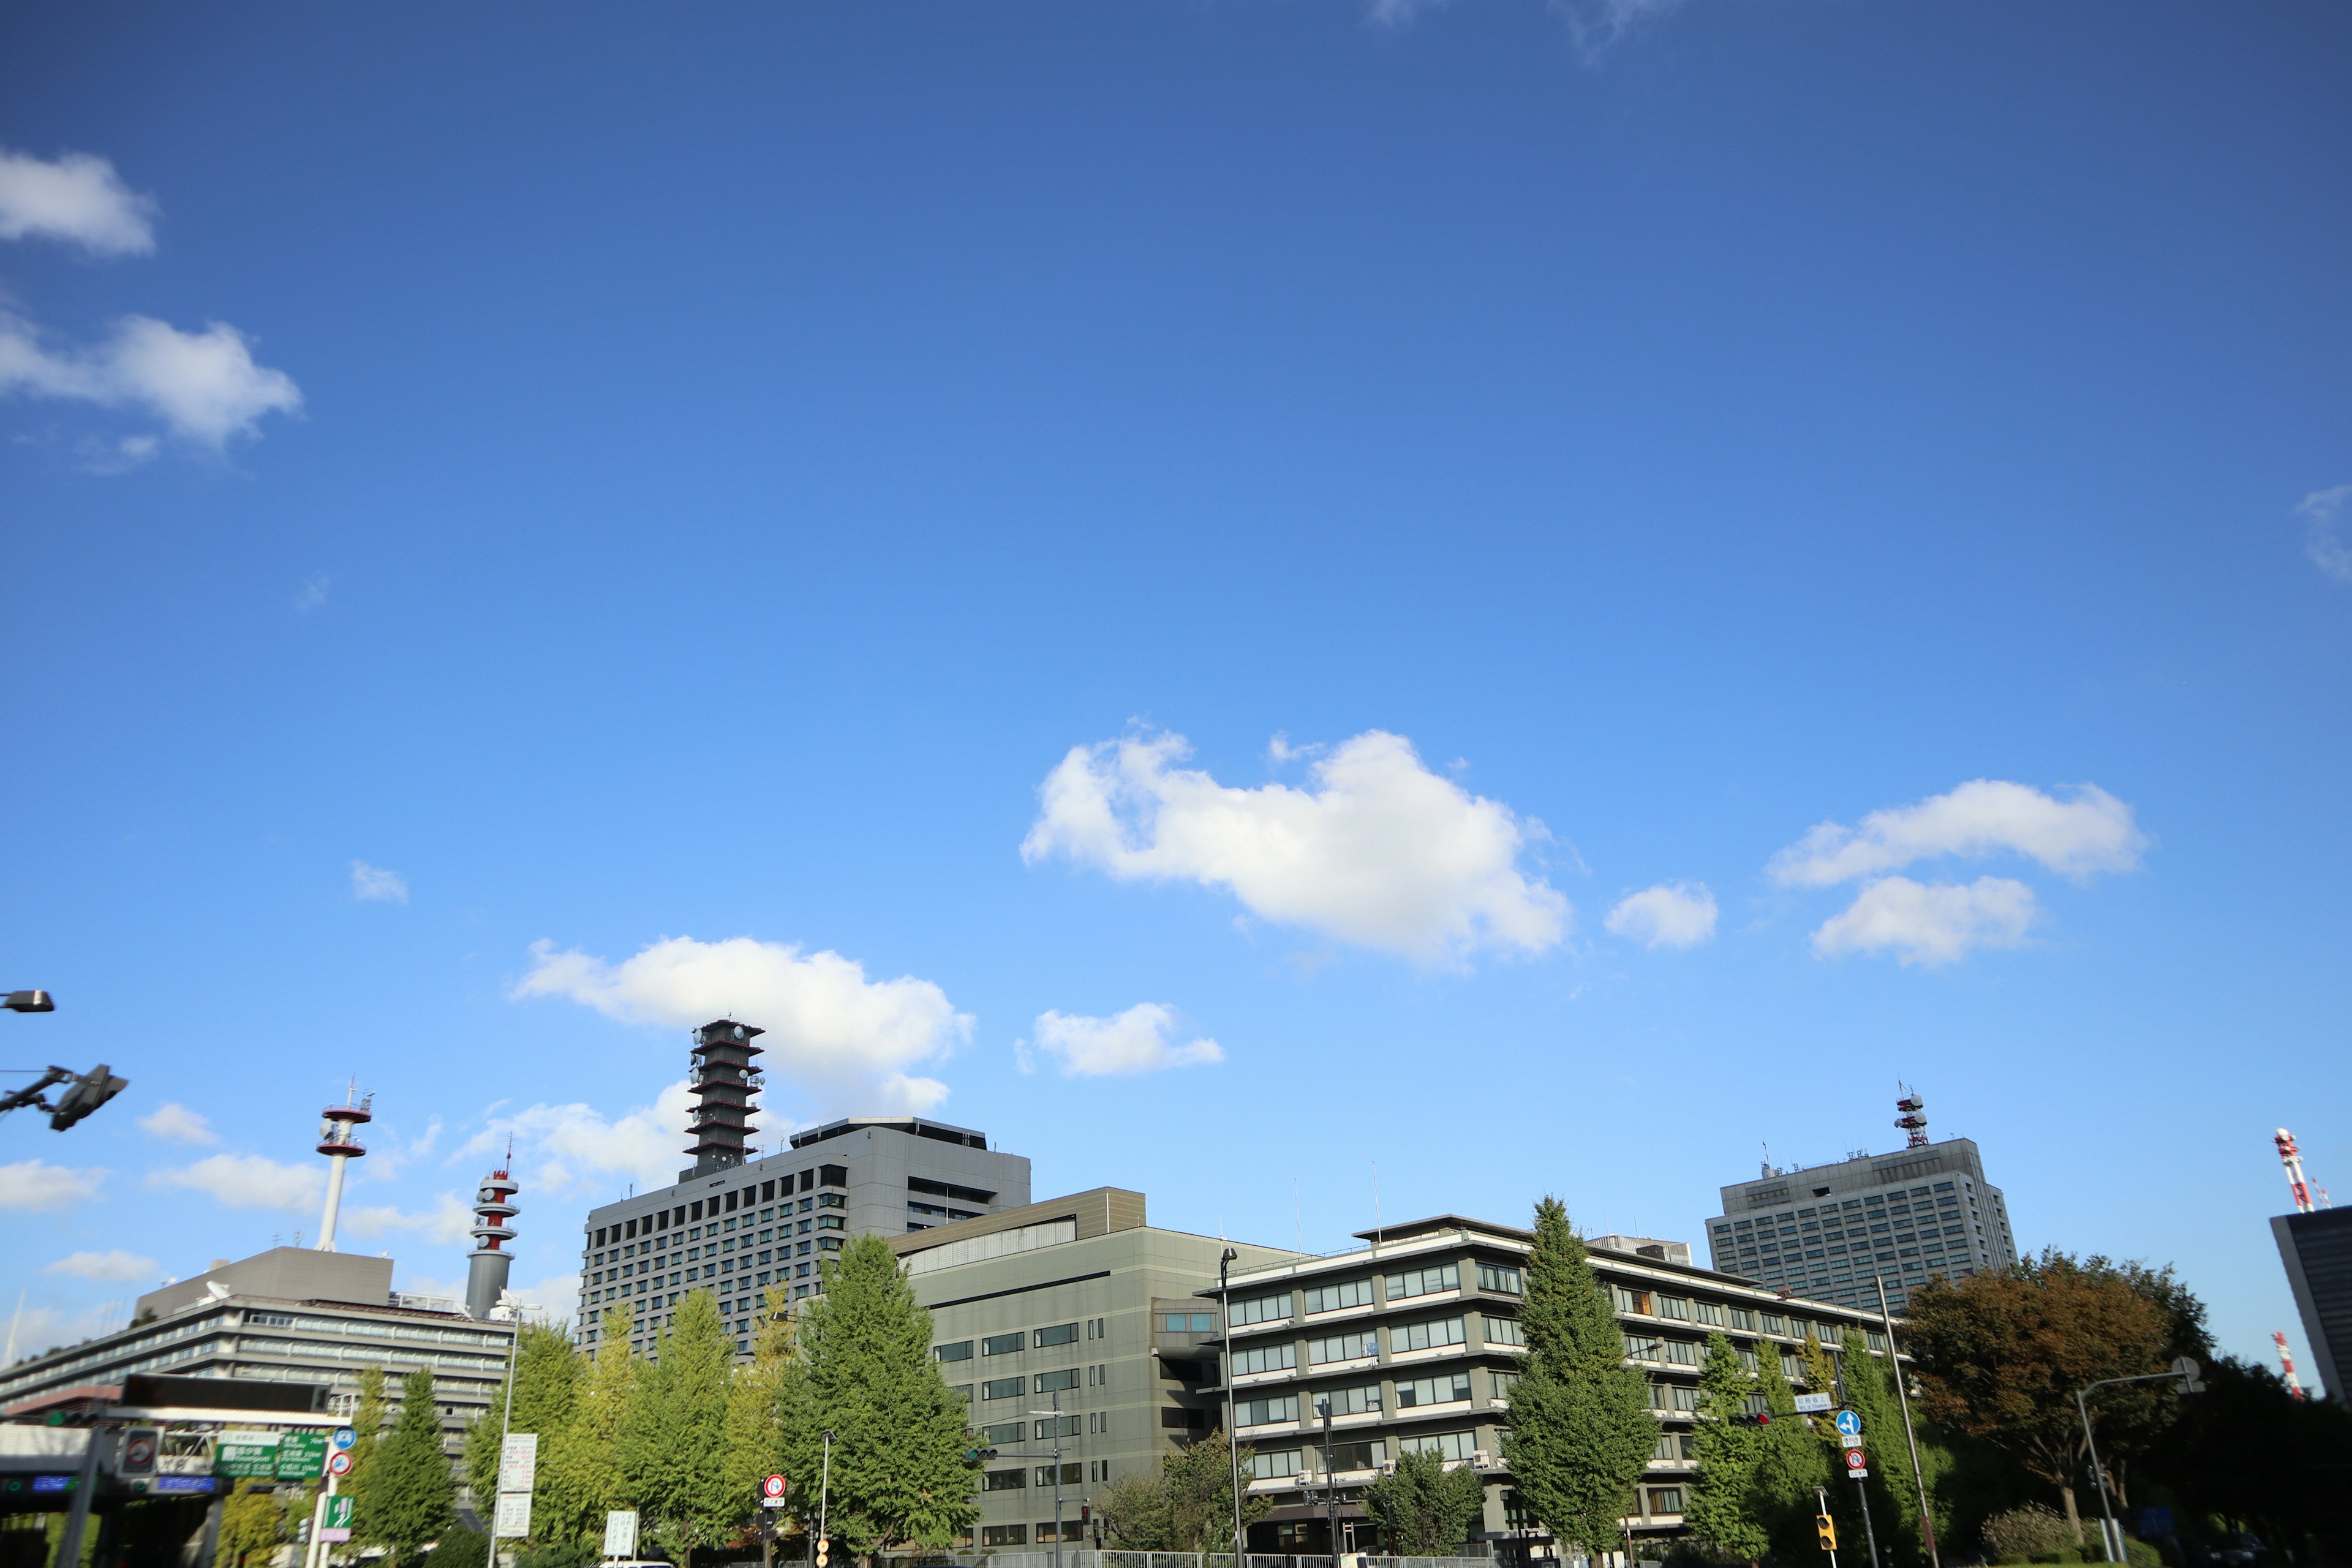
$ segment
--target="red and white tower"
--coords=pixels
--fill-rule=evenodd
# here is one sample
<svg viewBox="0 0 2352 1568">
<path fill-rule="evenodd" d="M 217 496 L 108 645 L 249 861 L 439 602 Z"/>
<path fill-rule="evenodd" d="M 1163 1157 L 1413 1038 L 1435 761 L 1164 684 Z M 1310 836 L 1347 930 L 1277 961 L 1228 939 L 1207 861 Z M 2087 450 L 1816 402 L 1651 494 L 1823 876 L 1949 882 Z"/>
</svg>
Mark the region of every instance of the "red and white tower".
<svg viewBox="0 0 2352 1568">
<path fill-rule="evenodd" d="M 366 1154 L 355 1129 L 372 1121 L 372 1096 L 358 1097 L 354 1081 L 347 1087 L 346 1102 L 323 1110 L 317 1152 L 330 1158 L 330 1172 L 323 1219 L 316 1250 L 333 1253 L 336 1228 L 348 1161 Z"/>
<path fill-rule="evenodd" d="M 478 1219 L 470 1233 L 478 1244 L 470 1256 L 466 1304 L 468 1314 L 478 1319 L 487 1318 L 491 1309 L 498 1306 L 507 1285 L 513 1255 L 504 1248 L 517 1236 L 509 1223 L 520 1208 L 510 1201 L 520 1187 L 510 1177 L 511 1147 L 506 1163 L 482 1179 L 473 1211 Z"/>
<path fill-rule="evenodd" d="M 2296 1374 L 2285 1335 L 2281 1331 L 2274 1331 L 2273 1337 L 2280 1360 L 2284 1382 L 2292 1397 L 2299 1401 L 2305 1397 Z"/>
<path fill-rule="evenodd" d="M 1903 1092 L 1895 1103 L 1899 1115 L 1894 1124 L 1907 1134 L 1907 1148 L 1924 1148 L 1929 1142 L 1927 1132 L 1927 1122 L 1923 1097 L 1908 1086 L 1898 1084 Z"/>
<path fill-rule="evenodd" d="M 2284 1168 L 2297 1211 L 2303 1213 L 2315 1212 L 2295 1140 L 2287 1129 L 2280 1128 L 2275 1132 L 2273 1141 Z"/>
</svg>

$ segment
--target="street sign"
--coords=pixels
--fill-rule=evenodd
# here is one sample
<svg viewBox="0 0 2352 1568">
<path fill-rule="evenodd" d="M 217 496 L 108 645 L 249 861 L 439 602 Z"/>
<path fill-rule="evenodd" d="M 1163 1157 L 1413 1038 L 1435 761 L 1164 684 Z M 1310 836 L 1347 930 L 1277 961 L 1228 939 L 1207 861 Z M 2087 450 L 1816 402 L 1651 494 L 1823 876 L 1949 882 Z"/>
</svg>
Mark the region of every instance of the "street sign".
<svg viewBox="0 0 2352 1568">
<path fill-rule="evenodd" d="M 326 1499 L 322 1520 L 323 1526 L 330 1529 L 348 1529 L 352 1526 L 355 1512 L 356 1497 L 351 1494 L 336 1494 Z"/>
<path fill-rule="evenodd" d="M 222 1433 L 215 1443 L 213 1474 L 228 1479 L 277 1479 L 278 1434 L 240 1431 Z"/>
<path fill-rule="evenodd" d="M 492 1533 L 494 1539 L 528 1537 L 530 1532 L 532 1493 L 525 1492 L 501 1492 L 497 1499 Z"/>
<path fill-rule="evenodd" d="M 356 1428 L 348 1425 L 335 1429 L 331 1436 L 332 1446 L 339 1449 L 349 1449 L 355 1446 L 357 1436 Z"/>
<path fill-rule="evenodd" d="M 634 1510 L 611 1511 L 606 1514 L 603 1554 L 606 1559 L 635 1557 L 638 1517 Z"/>
<path fill-rule="evenodd" d="M 331 1475 L 338 1478 L 349 1475 L 353 1467 L 353 1457 L 350 1451 L 338 1451 L 328 1462 L 328 1470 Z"/>
<path fill-rule="evenodd" d="M 1864 1447 L 1864 1439 L 1857 1434 L 1851 1435 L 1840 1434 L 1841 1446 L 1847 1450 L 1861 1450 Z"/>
<path fill-rule="evenodd" d="M 281 1436 L 278 1444 L 275 1479 L 285 1480 L 306 1480 L 318 1479 L 327 1462 L 327 1441 L 322 1434 L 289 1431 Z"/>
<path fill-rule="evenodd" d="M 510 1433 L 503 1439 L 496 1489 L 501 1493 L 514 1492 L 528 1493 L 534 1489 L 538 1435 L 530 1433 Z"/>
<path fill-rule="evenodd" d="M 764 1479 L 761 1485 L 763 1498 L 781 1500 L 787 1496 L 789 1486 L 786 1478 L 780 1474 L 771 1474 Z"/>
<path fill-rule="evenodd" d="M 1867 1477 L 1866 1456 L 1861 1448 L 1852 1448 L 1845 1451 L 1844 1458 L 1847 1474 L 1852 1479 L 1859 1480 Z"/>
<path fill-rule="evenodd" d="M 1795 1394 L 1794 1408 L 1798 1414 L 1820 1414 L 1828 1412 L 1832 1406 L 1832 1395 L 1824 1391 Z"/>
<path fill-rule="evenodd" d="M 156 1471 L 160 1447 L 160 1431 L 152 1428 L 133 1428 L 125 1433 L 117 1461 L 118 1473 L 125 1477 L 153 1475 Z"/>
<path fill-rule="evenodd" d="M 1848 1436 L 1858 1436 L 1862 1430 L 1862 1422 L 1857 1413 L 1851 1410 L 1840 1410 L 1836 1415 L 1834 1425 L 1840 1434 Z"/>
</svg>

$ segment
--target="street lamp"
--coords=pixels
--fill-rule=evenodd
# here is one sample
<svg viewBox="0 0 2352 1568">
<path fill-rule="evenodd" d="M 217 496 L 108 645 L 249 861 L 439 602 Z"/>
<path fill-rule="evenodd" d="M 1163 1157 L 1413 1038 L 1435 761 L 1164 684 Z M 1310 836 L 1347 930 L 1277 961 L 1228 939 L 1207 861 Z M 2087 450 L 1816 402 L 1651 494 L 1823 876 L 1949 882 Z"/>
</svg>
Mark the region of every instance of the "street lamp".
<svg viewBox="0 0 2352 1568">
<path fill-rule="evenodd" d="M 7 993 L 0 1001 L 0 1005 L 10 1011 L 21 1013 L 47 1013 L 55 1010 L 54 1003 L 49 994 L 43 990 L 32 989 Z"/>
<path fill-rule="evenodd" d="M 1242 1496 L 1238 1459 L 1238 1447 L 1234 1420 L 1234 1354 L 1232 1345 L 1232 1317 L 1230 1310 L 1229 1267 L 1239 1257 L 1237 1250 L 1228 1246 L 1223 1249 L 1219 1265 L 1222 1322 L 1221 1360 L 1225 1393 L 1224 1424 L 1229 1441 L 1229 1461 L 1232 1473 L 1234 1568 L 1243 1568 Z"/>
<path fill-rule="evenodd" d="M 2120 1531 L 2114 1516 L 2103 1466 L 2097 1455 L 2092 1426 L 2087 1412 L 2086 1394 L 2099 1387 L 2150 1381 L 2175 1381 L 2179 1394 L 2203 1393 L 2200 1364 L 2192 1358 L 2179 1357 L 2164 1373 L 2095 1381 L 2076 1391 L 2075 1396 L 2084 1433 L 2089 1459 L 2101 1498 L 2103 1562 L 2117 1563 L 2128 1557 L 2118 1550 Z"/>
<path fill-rule="evenodd" d="M 1062 1489 L 1063 1465 L 1063 1423 L 1056 1391 L 1052 1397 L 1052 1408 L 1046 1411 L 1028 1411 L 1031 1416 L 1051 1415 L 1054 1439 L 1052 1473 L 1055 1491 L 1055 1537 L 1052 1560 L 1055 1568 L 1061 1568 L 1064 1508 Z"/>
</svg>

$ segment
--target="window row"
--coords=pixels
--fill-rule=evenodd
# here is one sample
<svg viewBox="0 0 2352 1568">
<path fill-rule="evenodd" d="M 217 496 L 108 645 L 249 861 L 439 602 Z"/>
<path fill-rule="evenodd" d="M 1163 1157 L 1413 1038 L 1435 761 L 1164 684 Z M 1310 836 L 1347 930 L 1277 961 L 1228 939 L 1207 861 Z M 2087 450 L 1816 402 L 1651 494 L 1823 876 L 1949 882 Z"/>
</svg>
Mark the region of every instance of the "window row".
<svg viewBox="0 0 2352 1568">
<path fill-rule="evenodd" d="M 844 1165 L 825 1164 L 784 1177 L 747 1184 L 744 1187 L 598 1228 L 589 1245 L 593 1249 L 705 1220 L 733 1213 L 799 1193 L 812 1193 L 820 1187 L 846 1188 L 848 1172 Z"/>
<path fill-rule="evenodd" d="M 1081 1321 L 1071 1322 L 983 1337 L 978 1342 L 982 1357 L 989 1357 L 1017 1352 L 1026 1348 L 1045 1349 L 1077 1343 L 1081 1338 Z M 934 1346 L 935 1359 L 943 1363 L 971 1360 L 975 1341 L 967 1339 Z M 1088 1319 L 1083 1321 L 1084 1336 L 1089 1340 L 1103 1338 L 1107 1326 L 1104 1319 Z"/>
<path fill-rule="evenodd" d="M 1238 1430 L 1266 1425 L 1297 1423 L 1303 1410 L 1310 1421 L 1320 1420 L 1327 1403 L 1332 1418 L 1381 1413 L 1384 1407 L 1382 1384 L 1372 1383 L 1307 1394 L 1288 1394 L 1237 1401 L 1234 1405 L 1234 1425 Z M 1400 1411 L 1470 1401 L 1474 1395 L 1474 1373 L 1468 1370 L 1417 1379 L 1399 1380 L 1394 1384 L 1394 1405 Z M 1488 1388 L 1492 1397 L 1507 1401 L 1520 1373 L 1490 1371 Z"/>
<path fill-rule="evenodd" d="M 1391 1352 L 1396 1354 L 1466 1344 L 1466 1319 L 1459 1316 L 1388 1326 L 1386 1331 Z M 1381 1328 L 1370 1326 L 1344 1333 L 1310 1339 L 1305 1342 L 1307 1364 L 1311 1366 L 1376 1358 L 1381 1352 Z M 1292 1369 L 1299 1366 L 1299 1342 L 1293 1341 L 1243 1349 L 1233 1355 L 1233 1373 L 1237 1377 Z M 1484 1321 L 1483 1336 L 1487 1345 L 1524 1345 L 1524 1330 L 1516 1320 L 1488 1318 Z"/>
<path fill-rule="evenodd" d="M 1458 1293 L 1461 1288 L 1461 1266 L 1455 1261 L 1391 1272 L 1382 1277 L 1383 1294 L 1376 1297 L 1371 1275 L 1307 1288 L 1300 1292 L 1304 1316 L 1412 1300 L 1439 1293 Z M 1233 1301 L 1231 1308 L 1232 1325 L 1237 1328 L 1288 1319 L 1294 1314 L 1291 1293 L 1285 1291 Z M 1475 1266 L 1475 1281 L 1482 1289 L 1515 1295 L 1524 1294 L 1522 1271 L 1515 1267 L 1479 1261 Z M 1203 1331 L 1179 1330 L 1172 1315 L 1167 1323 L 1171 1331 Z"/>
</svg>

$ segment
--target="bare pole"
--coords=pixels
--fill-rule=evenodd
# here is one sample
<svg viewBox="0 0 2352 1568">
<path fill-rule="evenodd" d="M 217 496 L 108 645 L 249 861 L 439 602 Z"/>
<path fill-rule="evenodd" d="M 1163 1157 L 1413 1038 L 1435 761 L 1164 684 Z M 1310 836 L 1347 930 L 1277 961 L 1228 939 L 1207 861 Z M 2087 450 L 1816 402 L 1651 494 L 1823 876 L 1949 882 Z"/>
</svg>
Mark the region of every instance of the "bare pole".
<svg viewBox="0 0 2352 1568">
<path fill-rule="evenodd" d="M 1897 1392 L 1920 1510 L 1920 1530 L 1932 1568 L 1940 1568 L 1940 1560 L 1933 1527 L 1932 1517 L 1907 1398 L 1906 1380 L 1902 1367 L 1883 1276 L 1874 1273 L 1874 1284 L 1880 1300 L 1883 1330 L 1886 1337 L 1889 1372 Z"/>
<path fill-rule="evenodd" d="M 1232 1476 L 1234 1568 L 1241 1568 L 1244 1552 L 1241 1482 L 1238 1466 L 1238 1447 L 1234 1421 L 1234 1370 L 1232 1320 L 1230 1309 L 1229 1266 L 1239 1258 L 1236 1248 L 1225 1247 L 1219 1263 L 1220 1278 L 1221 1314 L 1223 1321 L 1223 1372 L 1225 1387 L 1225 1426 L 1229 1445 L 1229 1461 Z"/>
</svg>

